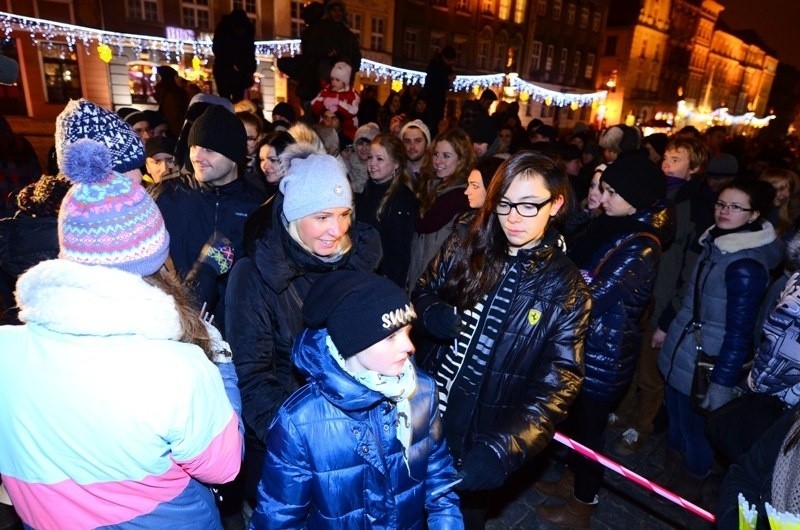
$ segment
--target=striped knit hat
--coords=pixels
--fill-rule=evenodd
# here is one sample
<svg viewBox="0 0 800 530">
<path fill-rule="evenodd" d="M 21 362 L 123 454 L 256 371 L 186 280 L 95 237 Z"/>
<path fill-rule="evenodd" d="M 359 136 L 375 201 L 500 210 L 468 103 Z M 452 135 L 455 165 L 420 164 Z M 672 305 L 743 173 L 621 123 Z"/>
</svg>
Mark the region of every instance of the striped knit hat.
<svg viewBox="0 0 800 530">
<path fill-rule="evenodd" d="M 155 203 L 141 185 L 126 176 L 112 170 L 112 154 L 103 143 L 88 139 L 80 139 L 64 148 L 63 157 L 60 161 L 63 172 L 74 184 L 65 197 L 60 209 L 58 221 L 60 253 L 59 258 L 84 264 L 108 266 L 143 276 L 155 273 L 166 261 L 169 249 L 169 238 L 162 216 Z"/>
</svg>

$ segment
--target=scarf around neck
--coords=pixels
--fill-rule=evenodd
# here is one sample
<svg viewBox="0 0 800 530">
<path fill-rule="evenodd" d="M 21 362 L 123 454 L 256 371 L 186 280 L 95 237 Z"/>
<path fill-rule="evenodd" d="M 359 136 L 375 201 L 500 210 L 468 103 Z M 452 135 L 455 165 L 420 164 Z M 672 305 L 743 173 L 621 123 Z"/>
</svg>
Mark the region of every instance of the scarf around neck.
<svg viewBox="0 0 800 530">
<path fill-rule="evenodd" d="M 408 449 L 411 444 L 413 431 L 412 426 L 410 397 L 414 394 L 417 386 L 417 376 L 413 365 L 409 358 L 405 362 L 400 376 L 387 376 L 372 370 L 367 370 L 355 373 L 349 370 L 346 366 L 344 357 L 340 354 L 331 338 L 327 336 L 326 341 L 330 354 L 342 370 L 368 389 L 381 394 L 391 401 L 397 407 L 398 423 L 396 431 L 396 437 L 403 447 L 403 459 L 410 472 L 408 457 Z"/>
</svg>

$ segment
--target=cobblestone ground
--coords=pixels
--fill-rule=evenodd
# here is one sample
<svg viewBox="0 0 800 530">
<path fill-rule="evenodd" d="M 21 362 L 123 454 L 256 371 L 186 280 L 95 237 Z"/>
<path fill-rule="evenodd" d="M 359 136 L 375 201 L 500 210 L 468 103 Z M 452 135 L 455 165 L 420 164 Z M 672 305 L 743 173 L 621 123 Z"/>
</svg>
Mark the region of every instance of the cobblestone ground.
<svg viewBox="0 0 800 530">
<path fill-rule="evenodd" d="M 711 530 L 714 525 L 613 472 L 606 470 L 604 484 L 599 494 L 599 505 L 593 516 L 591 528 L 599 530 L 672 530 L 676 529 L 697 530 Z M 539 504 L 554 503 L 533 489 L 533 483 L 540 477 L 553 481 L 558 476 L 567 450 L 554 441 L 555 450 L 539 469 L 524 470 L 496 506 L 497 513 L 491 514 L 486 530 L 529 529 L 553 530 L 561 528 L 538 520 L 535 510 Z M 626 457 L 610 457 L 615 461 L 654 482 L 663 485 L 669 480 L 664 471 L 664 458 L 666 447 L 666 435 L 662 433 L 650 437 L 636 454 Z M 703 489 L 703 500 L 698 503 L 713 513 L 716 506 L 717 491 L 722 477 L 718 474 L 713 474 L 705 481 Z M 607 438 L 606 455 L 612 455 L 610 449 L 622 431 L 609 431 Z"/>
</svg>

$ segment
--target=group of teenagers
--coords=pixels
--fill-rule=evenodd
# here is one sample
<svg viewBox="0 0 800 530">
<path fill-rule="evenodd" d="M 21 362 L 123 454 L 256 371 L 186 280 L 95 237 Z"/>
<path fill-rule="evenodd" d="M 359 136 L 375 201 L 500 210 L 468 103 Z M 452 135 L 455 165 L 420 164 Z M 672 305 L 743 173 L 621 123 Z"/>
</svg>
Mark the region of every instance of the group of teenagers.
<svg viewBox="0 0 800 530">
<path fill-rule="evenodd" d="M 58 117 L 56 135 L 61 172 L 72 182 L 58 213 L 59 258 L 36 264 L 19 277 L 15 292 L 21 325 L 0 327 L 0 465 L 3 490 L 29 528 L 223 528 L 216 505 L 226 484 L 239 477 L 252 509 L 249 528 L 351 528 L 434 529 L 483 528 L 495 492 L 551 443 L 556 428 L 593 449 L 601 450 L 608 420 L 644 371 L 658 367 L 664 378 L 669 445 L 690 476 L 703 477 L 714 463 L 703 416 L 731 401 L 756 328 L 758 308 L 783 249 L 767 217 L 776 192 L 762 181 L 732 178 L 708 195 L 695 190 L 706 160 L 699 142 L 675 136 L 666 146 L 665 160 L 677 156 L 676 166 L 654 164 L 641 149 L 617 154 L 594 175 L 595 208 L 577 204 L 565 164 L 555 151 L 533 149 L 478 163 L 467 134 L 457 129 L 427 137 L 420 177 L 409 175 L 402 135 L 372 133 L 365 151 L 369 179 L 355 195 L 345 162 L 325 152 L 318 142 L 271 134 L 258 167 L 278 190 L 247 219 L 232 267 L 220 247 L 204 250 L 214 278 L 225 277 L 223 322 L 215 322 L 197 305 L 202 277 L 188 283 L 169 264 L 176 241 L 156 203 L 128 170 L 143 164 L 143 151 L 122 121 L 93 138 L 67 116 Z M 590 527 L 604 473 L 599 466 L 576 455 L 557 484 L 540 484 L 556 502 L 539 506 L 541 520 L 564 526 Z M 661 353 L 643 367 L 642 330 L 659 284 L 676 281 L 686 271 L 682 299 L 673 288 L 660 309 L 677 300 L 670 319 L 660 321 L 651 339 Z M 706 399 L 695 407 L 689 395 L 698 335 L 685 331 L 701 320 L 703 348 L 718 358 Z M 223 160 L 190 136 L 192 159 L 200 186 Z M 588 213 L 567 238 L 558 231 L 566 217 Z M 660 280 L 667 255 L 679 266 Z M 113 141 L 126 134 L 125 150 Z"/>
</svg>

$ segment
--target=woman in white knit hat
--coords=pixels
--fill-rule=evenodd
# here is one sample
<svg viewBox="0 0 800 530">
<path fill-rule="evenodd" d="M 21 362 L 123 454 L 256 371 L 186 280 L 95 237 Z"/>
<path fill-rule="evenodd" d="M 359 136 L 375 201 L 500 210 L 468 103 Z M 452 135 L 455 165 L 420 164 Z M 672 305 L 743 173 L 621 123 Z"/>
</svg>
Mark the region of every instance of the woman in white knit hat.
<svg viewBox="0 0 800 530">
<path fill-rule="evenodd" d="M 301 312 L 303 300 L 311 286 L 320 276 L 337 269 L 373 271 L 382 257 L 378 233 L 367 225 L 353 222 L 353 196 L 343 165 L 336 159 L 303 142 L 287 147 L 280 158 L 288 171 L 280 182 L 280 192 L 274 197 L 272 227 L 263 237 L 256 241 L 253 253 L 239 261 L 231 272 L 226 299 L 226 337 L 231 344 L 243 401 L 243 414 L 246 430 L 246 473 L 247 493 L 251 502 L 256 496 L 257 481 L 260 477 L 268 428 L 273 417 L 282 403 L 303 381 L 293 369 L 290 358 L 292 344 L 303 325 Z"/>
</svg>

